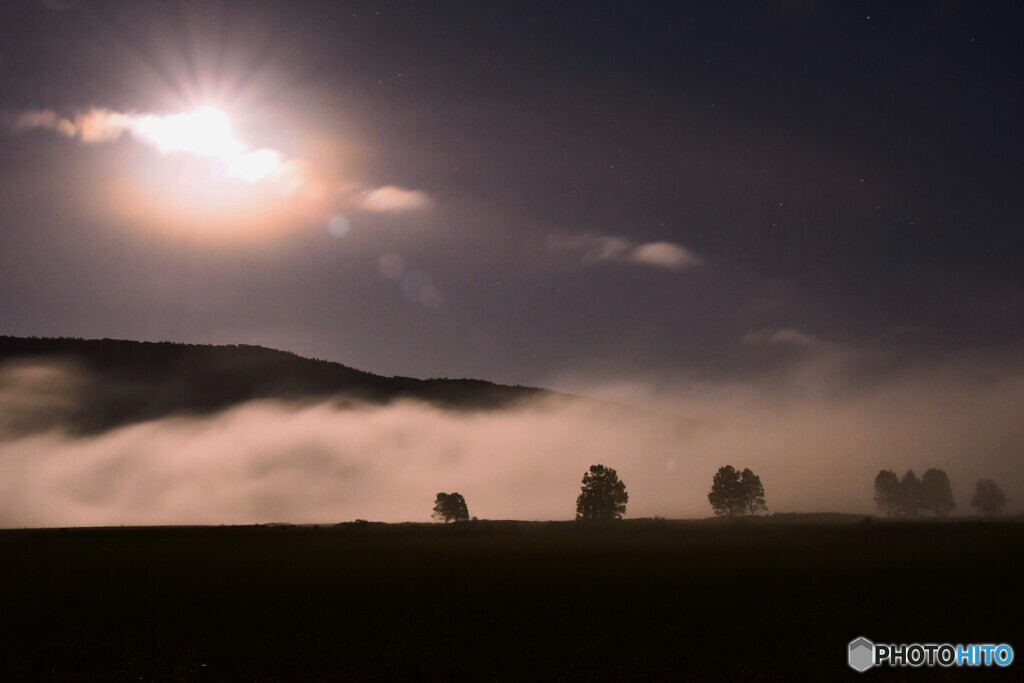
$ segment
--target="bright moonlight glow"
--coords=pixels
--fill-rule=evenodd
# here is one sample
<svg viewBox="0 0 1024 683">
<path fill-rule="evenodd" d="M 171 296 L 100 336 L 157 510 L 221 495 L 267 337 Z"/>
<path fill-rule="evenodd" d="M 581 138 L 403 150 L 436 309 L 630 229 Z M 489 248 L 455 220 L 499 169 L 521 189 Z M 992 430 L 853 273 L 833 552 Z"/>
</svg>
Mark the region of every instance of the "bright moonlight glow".
<svg viewBox="0 0 1024 683">
<path fill-rule="evenodd" d="M 329 213 L 328 204 L 333 197 L 311 165 L 299 159 L 289 159 L 277 150 L 266 147 L 252 147 L 239 137 L 228 114 L 218 107 L 206 106 L 192 111 L 163 114 L 126 112 L 95 108 L 67 117 L 50 110 L 24 112 L 14 123 L 15 130 L 47 129 L 89 144 L 111 143 L 126 135 L 161 155 L 158 163 L 135 163 L 132 172 L 112 181 L 108 200 L 118 219 L 179 233 L 194 234 L 210 239 L 230 241 L 242 236 L 249 241 L 311 224 L 320 224 Z"/>
<path fill-rule="evenodd" d="M 228 161 L 235 159 L 243 154 L 245 145 L 235 137 L 230 118 L 222 111 L 213 107 L 204 107 L 193 112 L 163 116 L 147 115 L 139 118 L 133 128 L 133 134 L 151 143 L 162 153 L 186 153 Z"/>
<path fill-rule="evenodd" d="M 281 159 L 278 153 L 269 149 L 261 149 L 256 151 L 244 154 L 234 160 L 229 162 L 226 168 L 226 172 L 229 176 L 237 178 L 249 183 L 255 183 L 279 171 L 281 167 Z"/>
<path fill-rule="evenodd" d="M 131 125 L 132 134 L 154 146 L 163 154 L 186 154 L 215 160 L 221 163 L 226 176 L 250 183 L 256 183 L 275 174 L 281 169 L 282 161 L 279 153 L 270 149 L 248 150 L 246 145 L 236 137 L 230 118 L 225 112 L 215 107 L 208 106 L 186 113 L 161 116 L 147 115 L 139 117 Z"/>
<path fill-rule="evenodd" d="M 239 138 L 228 114 L 219 108 L 208 106 L 193 111 L 163 115 L 135 115 L 127 129 L 134 138 L 156 149 L 168 162 L 138 168 L 139 172 L 111 193 L 111 200 L 120 216 L 171 232 L 199 235 L 206 240 L 234 243 L 241 237 L 251 241 L 307 224 L 326 211 L 318 186 L 304 162 L 286 159 L 278 150 L 264 147 L 252 148 Z"/>
</svg>

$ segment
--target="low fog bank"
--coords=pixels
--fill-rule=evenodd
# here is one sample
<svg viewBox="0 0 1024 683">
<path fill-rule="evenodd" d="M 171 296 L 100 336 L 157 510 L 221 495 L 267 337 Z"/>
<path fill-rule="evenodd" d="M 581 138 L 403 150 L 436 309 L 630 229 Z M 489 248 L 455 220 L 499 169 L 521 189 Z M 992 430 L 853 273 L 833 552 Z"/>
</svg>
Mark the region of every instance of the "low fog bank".
<svg viewBox="0 0 1024 683">
<path fill-rule="evenodd" d="M 69 367 L 17 365 L 0 369 L 0 526 L 142 525 L 344 521 L 359 518 L 384 521 L 428 521 L 436 491 L 459 491 L 466 497 L 471 515 L 495 519 L 571 519 L 582 473 L 593 463 L 616 467 L 631 496 L 627 516 L 706 517 L 711 513 L 706 497 L 714 471 L 723 464 L 754 468 L 764 482 L 770 511 L 873 512 L 872 483 L 878 469 L 945 468 L 952 480 L 960 514 L 972 512 L 968 504 L 975 479 L 991 476 L 1003 485 L 1010 513 L 1021 511 L 1024 486 L 1024 373 L 1016 366 L 967 363 L 900 375 L 855 392 L 830 391 L 829 374 L 809 366 L 786 382 L 691 386 L 687 391 L 651 391 L 638 386 L 592 387 L 602 395 L 624 398 L 653 410 L 647 413 L 596 402 L 549 397 L 502 410 L 471 412 L 449 411 L 414 402 L 343 408 L 330 401 L 310 405 L 257 400 L 213 416 L 168 418 L 119 428 L 100 435 L 76 438 L 60 428 L 60 416 L 72 412 L 80 379 Z M 19 426 L 27 421 L 51 427 L 27 436 Z"/>
</svg>

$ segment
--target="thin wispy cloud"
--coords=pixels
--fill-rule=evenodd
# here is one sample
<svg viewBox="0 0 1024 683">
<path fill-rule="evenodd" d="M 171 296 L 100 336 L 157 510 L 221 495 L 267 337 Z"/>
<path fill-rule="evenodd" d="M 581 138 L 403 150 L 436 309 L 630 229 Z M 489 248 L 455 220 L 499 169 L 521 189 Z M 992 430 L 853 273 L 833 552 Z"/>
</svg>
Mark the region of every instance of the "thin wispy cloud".
<svg viewBox="0 0 1024 683">
<path fill-rule="evenodd" d="M 132 117 L 127 115 L 103 109 L 93 109 L 86 113 L 77 115 L 73 118 L 65 118 L 50 110 L 29 111 L 22 114 L 15 120 L 13 127 L 16 132 L 37 129 L 51 130 L 67 137 L 80 139 L 85 142 L 102 142 L 114 140 L 130 128 Z"/>
<path fill-rule="evenodd" d="M 583 264 L 588 265 L 615 263 L 630 263 L 666 269 L 681 270 L 701 265 L 702 260 L 695 254 L 680 244 L 663 241 L 638 244 L 626 238 L 615 236 L 589 233 L 574 235 L 556 235 L 549 238 L 549 246 L 554 252 L 572 254 L 578 257 Z"/>
<path fill-rule="evenodd" d="M 356 201 L 358 207 L 366 211 L 377 213 L 392 212 L 404 212 L 415 211 L 429 208 L 432 204 L 431 198 L 424 192 L 417 190 L 412 190 L 390 185 L 364 191 Z"/>
<path fill-rule="evenodd" d="M 808 347 L 821 343 L 818 338 L 794 328 L 779 328 L 767 327 L 747 334 L 742 338 L 742 342 L 747 345 L 761 345 L 765 344 L 784 345 L 799 347 Z"/>
<path fill-rule="evenodd" d="M 628 261 L 671 269 L 680 269 L 700 265 L 701 261 L 697 256 L 682 246 L 677 244 L 662 241 L 643 244 L 635 247 L 627 254 Z"/>
</svg>

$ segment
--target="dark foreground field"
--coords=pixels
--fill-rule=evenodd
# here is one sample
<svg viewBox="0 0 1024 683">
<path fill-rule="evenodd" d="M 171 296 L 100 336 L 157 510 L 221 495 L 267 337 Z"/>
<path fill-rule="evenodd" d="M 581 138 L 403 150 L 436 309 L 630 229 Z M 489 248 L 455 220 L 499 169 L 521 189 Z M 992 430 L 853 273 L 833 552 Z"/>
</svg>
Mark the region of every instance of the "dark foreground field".
<svg viewBox="0 0 1024 683">
<path fill-rule="evenodd" d="M 498 680 L 819 680 L 863 676 L 873 679 L 1020 680 L 1021 660 L 1006 670 L 874 670 L 858 675 L 846 666 L 846 643 L 860 634 L 878 642 L 1008 642 L 1024 657 L 1024 525 L 1018 523 L 874 524 L 739 524 L 633 521 L 596 529 L 569 523 L 469 523 L 457 525 L 345 525 L 338 527 L 257 527 L 0 531 L 0 681 L 199 681 Z"/>
</svg>

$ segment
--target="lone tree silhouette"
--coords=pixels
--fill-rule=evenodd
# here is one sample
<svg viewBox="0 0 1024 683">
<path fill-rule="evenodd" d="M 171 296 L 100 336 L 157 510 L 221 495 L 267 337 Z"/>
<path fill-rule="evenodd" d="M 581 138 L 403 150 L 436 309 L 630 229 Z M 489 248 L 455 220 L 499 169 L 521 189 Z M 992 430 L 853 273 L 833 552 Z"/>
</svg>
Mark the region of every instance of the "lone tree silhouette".
<svg viewBox="0 0 1024 683">
<path fill-rule="evenodd" d="M 749 469 L 745 469 L 741 472 L 728 465 L 719 469 L 714 476 L 711 490 L 708 495 L 708 499 L 713 508 L 716 516 L 731 518 L 742 515 L 753 515 L 758 512 L 767 510 L 763 487 L 758 476 Z"/>
<path fill-rule="evenodd" d="M 921 482 L 913 470 L 908 470 L 904 475 L 900 482 L 899 510 L 901 515 L 905 517 L 917 517 L 920 513 L 923 501 L 923 491 Z"/>
<path fill-rule="evenodd" d="M 999 486 L 992 479 L 982 479 L 977 481 L 974 495 L 971 501 L 971 506 L 975 508 L 980 514 L 987 516 L 992 516 L 1001 514 L 1005 506 L 1006 500 Z"/>
<path fill-rule="evenodd" d="M 625 485 L 618 477 L 616 470 L 599 465 L 592 465 L 583 477 L 581 491 L 577 499 L 576 512 L 576 521 L 599 521 L 620 519 L 626 511 L 628 496 Z"/>
<path fill-rule="evenodd" d="M 893 470 L 881 470 L 875 478 L 874 487 L 874 499 L 880 511 L 891 517 L 899 512 L 901 508 L 900 503 L 901 493 L 900 480 Z"/>
<path fill-rule="evenodd" d="M 956 504 L 953 495 L 949 478 L 944 470 L 932 468 L 924 472 L 921 482 L 922 508 L 932 513 L 937 517 L 943 517 L 956 508 Z"/>
<path fill-rule="evenodd" d="M 439 520 L 443 520 L 446 524 L 450 521 L 467 521 L 469 518 L 468 508 L 464 498 L 461 494 L 456 492 L 450 493 L 439 492 L 436 496 L 432 517 Z"/>
</svg>

